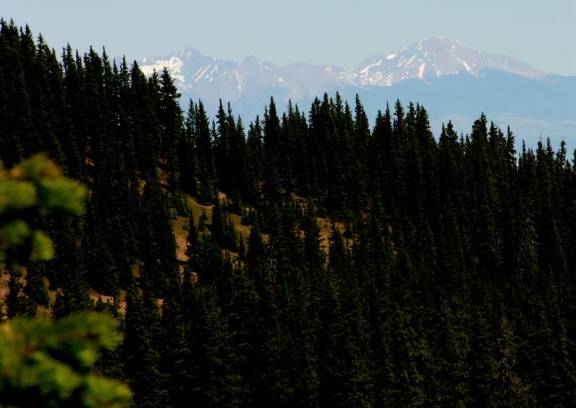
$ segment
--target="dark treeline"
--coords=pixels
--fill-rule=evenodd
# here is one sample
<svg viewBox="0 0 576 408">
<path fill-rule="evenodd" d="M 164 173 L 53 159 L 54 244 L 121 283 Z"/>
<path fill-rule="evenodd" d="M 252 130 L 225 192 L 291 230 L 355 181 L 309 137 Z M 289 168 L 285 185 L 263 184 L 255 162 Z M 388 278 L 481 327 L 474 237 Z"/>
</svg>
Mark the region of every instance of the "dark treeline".
<svg viewBox="0 0 576 408">
<path fill-rule="evenodd" d="M 245 124 L 224 106 L 212 123 L 200 103 L 191 103 L 183 113 L 173 81 L 167 72 L 145 78 L 136 64 L 117 63 L 92 50 L 81 56 L 67 47 L 60 56 L 25 29 L 3 21 L 0 28 L 0 159 L 8 167 L 39 151 L 57 160 L 69 176 L 84 182 L 91 190 L 87 214 L 80 221 L 40 220 L 56 239 L 58 259 L 47 264 L 32 263 L 23 271 L 13 271 L 5 304 L 8 316 L 33 315 L 45 305 L 55 317 L 90 308 L 113 311 L 123 324 L 125 339 L 121 350 L 100 362 L 101 371 L 130 383 L 137 407 L 262 407 L 573 406 L 576 402 L 575 296 L 576 244 L 576 168 L 563 147 L 554 152 L 548 144 L 516 152 L 514 137 L 479 117 L 468 136 L 459 136 L 449 123 L 436 140 L 431 132 L 426 110 L 420 106 L 386 108 L 371 127 L 359 99 L 352 108 L 338 97 L 316 100 L 307 113 L 292 105 L 280 116 L 272 100 L 261 118 Z M 173 224 L 175 217 L 188 217 L 188 262 L 177 261 Z M 187 196 L 213 208 L 195 220 Z M 230 216 L 237 213 L 251 230 L 244 240 Z M 114 304 L 96 301 L 98 294 L 114 297 Z M 319 226 L 319 217 L 331 224 L 328 233 Z"/>
</svg>

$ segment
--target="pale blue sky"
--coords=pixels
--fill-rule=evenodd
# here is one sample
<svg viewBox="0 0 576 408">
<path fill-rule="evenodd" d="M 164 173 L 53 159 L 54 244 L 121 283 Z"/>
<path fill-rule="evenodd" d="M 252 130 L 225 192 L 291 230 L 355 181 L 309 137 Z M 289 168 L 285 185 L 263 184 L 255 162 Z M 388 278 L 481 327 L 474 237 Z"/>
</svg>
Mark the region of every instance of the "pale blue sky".
<svg viewBox="0 0 576 408">
<path fill-rule="evenodd" d="M 235 60 L 251 54 L 276 63 L 303 61 L 317 63 L 332 63 L 347 68 L 352 68 L 370 54 L 392 51 L 420 39 L 441 35 L 450 37 L 482 51 L 508 54 L 524 60 L 537 68 L 554 73 L 576 75 L 576 0 L 489 0 L 477 1 L 455 0 L 412 0 L 408 2 L 383 0 L 165 0 L 161 1 L 105 0 L 92 1 L 74 0 L 0 0 L 0 16 L 14 19 L 20 25 L 28 23 L 36 34 L 41 32 L 52 46 L 59 48 L 69 42 L 75 48 L 85 51 L 90 44 L 100 49 L 104 45 L 112 56 L 125 54 L 130 58 L 161 55 L 189 45 L 210 56 Z"/>
</svg>

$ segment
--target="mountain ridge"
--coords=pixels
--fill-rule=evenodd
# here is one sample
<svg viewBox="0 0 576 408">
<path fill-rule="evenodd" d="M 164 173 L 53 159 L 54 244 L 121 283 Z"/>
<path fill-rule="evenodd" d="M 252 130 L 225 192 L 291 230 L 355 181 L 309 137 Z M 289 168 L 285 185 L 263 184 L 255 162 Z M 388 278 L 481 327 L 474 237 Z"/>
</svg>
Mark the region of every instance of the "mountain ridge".
<svg viewBox="0 0 576 408">
<path fill-rule="evenodd" d="M 443 121 L 457 120 L 464 129 L 482 112 L 489 112 L 499 124 L 522 130 L 521 138 L 534 144 L 542 137 L 549 137 L 556 143 L 576 137 L 576 109 L 572 108 L 572 95 L 576 94 L 576 77 L 562 76 L 542 71 L 516 58 L 505 55 L 481 52 L 446 37 L 434 37 L 408 45 L 394 52 L 370 55 L 350 71 L 335 65 L 300 62 L 283 65 L 265 61 L 251 55 L 238 61 L 219 59 L 207 56 L 192 47 L 188 47 L 160 58 L 151 58 L 141 61 L 141 69 L 148 75 L 167 67 L 180 91 L 183 101 L 201 99 L 209 112 L 215 113 L 220 100 L 230 103 L 234 112 L 249 121 L 261 113 L 272 96 L 281 110 L 289 101 L 304 106 L 325 93 L 332 94 L 340 92 L 347 101 L 353 102 L 355 94 L 362 96 L 367 111 L 373 119 L 377 111 L 384 108 L 386 103 L 398 99 L 406 102 L 413 101 L 427 104 L 435 131 L 439 130 Z M 535 113 L 534 105 L 547 107 Z"/>
<path fill-rule="evenodd" d="M 287 83 L 285 76 L 289 76 L 293 71 L 306 69 L 315 73 L 314 78 L 329 82 L 333 85 L 344 86 L 390 86 L 403 80 L 415 78 L 422 79 L 466 73 L 477 75 L 484 70 L 498 70 L 532 78 L 541 78 L 552 75 L 532 67 L 527 63 L 516 58 L 501 54 L 493 54 L 481 52 L 466 46 L 460 42 L 444 37 L 432 37 L 425 40 L 421 40 L 392 53 L 370 55 L 357 65 L 355 69 L 348 71 L 334 64 L 315 64 L 304 62 L 297 62 L 282 65 L 260 59 L 254 56 L 248 56 L 238 60 L 218 59 L 205 55 L 193 47 L 188 47 L 161 57 L 146 58 L 141 61 L 141 69 L 148 74 L 166 67 L 183 89 L 191 89 L 200 81 L 214 82 L 214 73 L 224 77 L 232 72 L 238 88 L 242 88 L 242 82 L 246 81 L 245 75 L 249 76 L 260 69 L 274 74 L 274 78 L 270 78 L 281 84 Z"/>
</svg>

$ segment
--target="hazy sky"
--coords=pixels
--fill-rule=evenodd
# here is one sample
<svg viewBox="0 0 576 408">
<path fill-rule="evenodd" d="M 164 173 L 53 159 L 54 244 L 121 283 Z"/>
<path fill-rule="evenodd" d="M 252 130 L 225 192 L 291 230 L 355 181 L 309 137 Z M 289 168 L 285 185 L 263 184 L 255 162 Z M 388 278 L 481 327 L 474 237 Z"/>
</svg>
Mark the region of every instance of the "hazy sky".
<svg viewBox="0 0 576 408">
<path fill-rule="evenodd" d="M 413 0 L 409 1 L 369 0 L 163 0 L 159 1 L 107 0 L 88 1 L 80 0 L 0 0 L 0 17 L 13 18 L 19 26 L 28 23 L 35 33 L 42 33 L 51 46 L 59 48 L 69 42 L 75 48 L 85 51 L 90 44 L 100 49 L 104 45 L 112 56 L 126 54 L 130 59 L 156 55 L 161 56 L 189 45 L 210 56 L 228 59 L 237 59 L 250 55 L 276 63 L 303 61 L 317 63 L 331 63 L 350 69 L 370 54 L 392 51 L 417 40 L 440 35 L 450 37 L 482 51 L 508 54 L 524 60 L 537 68 L 554 73 L 576 75 L 576 0 L 489 0 L 477 1 L 455 0 Z"/>
</svg>

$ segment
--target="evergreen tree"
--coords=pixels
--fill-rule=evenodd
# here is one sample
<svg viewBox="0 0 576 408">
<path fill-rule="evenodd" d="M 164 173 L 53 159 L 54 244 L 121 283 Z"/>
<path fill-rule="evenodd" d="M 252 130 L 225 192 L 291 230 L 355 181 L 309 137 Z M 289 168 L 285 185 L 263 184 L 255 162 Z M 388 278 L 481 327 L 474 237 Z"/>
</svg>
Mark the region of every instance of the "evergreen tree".
<svg viewBox="0 0 576 408">
<path fill-rule="evenodd" d="M 164 377 L 160 370 L 160 354 L 154 346 L 153 333 L 150 329 L 156 314 L 154 310 L 148 310 L 138 288 L 132 287 L 128 291 L 126 300 L 125 337 L 123 346 L 126 364 L 126 374 L 131 388 L 134 393 L 134 401 L 137 407 L 155 407 L 164 405 L 166 400 L 166 394 L 163 384 Z"/>
</svg>

